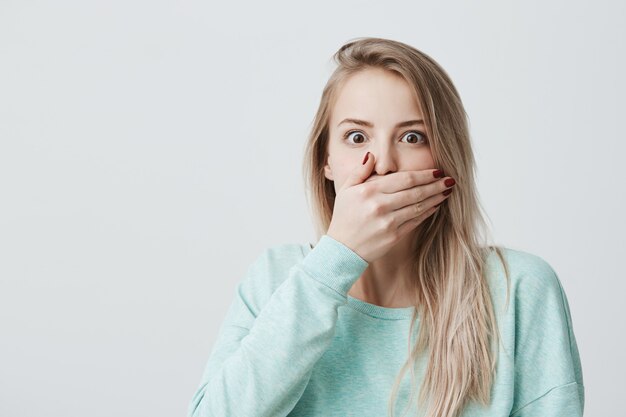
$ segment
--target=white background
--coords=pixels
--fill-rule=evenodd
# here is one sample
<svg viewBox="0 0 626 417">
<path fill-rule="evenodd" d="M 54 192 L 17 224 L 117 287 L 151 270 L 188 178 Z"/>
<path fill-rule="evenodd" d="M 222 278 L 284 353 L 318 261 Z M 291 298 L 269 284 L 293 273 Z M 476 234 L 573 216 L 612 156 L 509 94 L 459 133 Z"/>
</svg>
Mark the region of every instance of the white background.
<svg viewBox="0 0 626 417">
<path fill-rule="evenodd" d="M 479 190 L 498 244 L 540 255 L 554 267 L 567 293 L 582 361 L 586 394 L 585 416 L 618 416 L 626 387 L 624 355 L 625 234 L 624 133 L 626 82 L 626 5 L 620 1 L 344 2 L 301 2 L 113 1 L 0 1 L 0 416 L 184 416 L 235 288 L 251 261 L 272 244 L 314 241 L 314 232 L 301 174 L 304 145 L 324 85 L 333 68 L 330 56 L 347 40 L 367 35 L 403 41 L 429 54 L 445 68 L 457 86 L 468 113 L 478 168 Z"/>
</svg>

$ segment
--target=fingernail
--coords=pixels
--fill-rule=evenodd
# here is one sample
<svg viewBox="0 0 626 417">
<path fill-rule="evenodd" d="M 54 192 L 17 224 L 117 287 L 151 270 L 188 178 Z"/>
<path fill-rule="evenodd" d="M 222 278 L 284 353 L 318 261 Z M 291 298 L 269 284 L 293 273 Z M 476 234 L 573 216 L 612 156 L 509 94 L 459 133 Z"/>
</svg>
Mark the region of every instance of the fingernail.
<svg viewBox="0 0 626 417">
<path fill-rule="evenodd" d="M 448 195 L 452 192 L 453 189 L 448 189 L 444 191 L 443 190 L 442 194 L 447 196 Z"/>
<path fill-rule="evenodd" d="M 454 185 L 455 184 L 455 180 L 453 178 L 449 178 L 444 181 L 444 185 L 445 183 L 446 187 L 450 187 Z"/>
<path fill-rule="evenodd" d="M 433 174 L 435 178 L 440 178 L 444 176 L 444 174 L 442 170 L 438 169 L 434 171 L 433 170 Z"/>
<path fill-rule="evenodd" d="M 363 160 L 362 164 L 364 165 L 367 161 L 369 156 L 369 152 L 367 152 Z"/>
</svg>

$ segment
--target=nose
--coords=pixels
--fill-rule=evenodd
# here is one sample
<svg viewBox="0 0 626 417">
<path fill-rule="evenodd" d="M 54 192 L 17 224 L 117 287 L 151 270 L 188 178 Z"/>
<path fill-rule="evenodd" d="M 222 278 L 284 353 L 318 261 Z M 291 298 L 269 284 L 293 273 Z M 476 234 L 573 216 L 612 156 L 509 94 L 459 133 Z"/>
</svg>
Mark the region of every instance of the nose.
<svg viewBox="0 0 626 417">
<path fill-rule="evenodd" d="M 395 148 L 384 145 L 381 145 L 377 148 L 373 147 L 370 151 L 374 156 L 375 162 L 375 167 L 372 176 L 374 176 L 374 172 L 379 176 L 385 175 L 391 172 L 396 172 L 398 169 L 397 157 Z"/>
</svg>

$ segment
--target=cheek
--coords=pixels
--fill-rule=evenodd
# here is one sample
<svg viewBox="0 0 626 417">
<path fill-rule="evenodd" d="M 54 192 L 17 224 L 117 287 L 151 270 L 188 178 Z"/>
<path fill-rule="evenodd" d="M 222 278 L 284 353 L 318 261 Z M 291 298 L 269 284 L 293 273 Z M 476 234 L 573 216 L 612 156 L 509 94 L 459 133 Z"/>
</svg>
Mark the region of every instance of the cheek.
<svg viewBox="0 0 626 417">
<path fill-rule="evenodd" d="M 425 150 L 412 157 L 410 163 L 411 169 L 417 170 L 421 170 L 426 169 L 435 168 L 435 165 L 431 150 Z"/>
<path fill-rule="evenodd" d="M 356 159 L 354 154 L 352 155 L 344 155 L 346 156 L 335 155 L 333 162 L 333 172 L 335 176 L 342 179 L 348 176 L 361 162 Z"/>
<path fill-rule="evenodd" d="M 425 161 L 428 167 L 434 167 L 434 160 L 432 154 L 432 153 L 429 149 L 425 154 Z"/>
<path fill-rule="evenodd" d="M 332 171 L 333 181 L 337 190 L 343 184 L 346 179 L 356 167 L 354 155 L 345 155 L 335 154 L 328 157 L 328 164 Z"/>
</svg>

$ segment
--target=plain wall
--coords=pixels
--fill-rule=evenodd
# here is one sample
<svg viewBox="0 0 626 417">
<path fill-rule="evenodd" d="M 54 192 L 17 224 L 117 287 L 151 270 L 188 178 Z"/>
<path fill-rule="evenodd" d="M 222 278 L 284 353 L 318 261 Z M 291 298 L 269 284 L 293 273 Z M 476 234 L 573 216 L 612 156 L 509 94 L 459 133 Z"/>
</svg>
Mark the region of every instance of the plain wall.
<svg viewBox="0 0 626 417">
<path fill-rule="evenodd" d="M 626 5 L 620 1 L 317 2 L 96 1 L 0 1 L 0 416 L 184 416 L 234 291 L 250 263 L 270 244 L 314 241 L 314 229 L 301 174 L 304 146 L 322 90 L 333 67 L 330 57 L 345 41 L 365 35 L 404 41 L 430 55 L 444 67 L 458 88 L 469 116 L 481 200 L 489 216 L 497 243 L 542 256 L 556 270 L 568 297 L 583 367 L 587 416 L 619 415 L 618 399 L 626 389 L 624 353 L 625 233 L 624 146 Z"/>
</svg>

